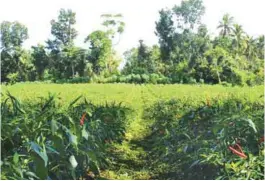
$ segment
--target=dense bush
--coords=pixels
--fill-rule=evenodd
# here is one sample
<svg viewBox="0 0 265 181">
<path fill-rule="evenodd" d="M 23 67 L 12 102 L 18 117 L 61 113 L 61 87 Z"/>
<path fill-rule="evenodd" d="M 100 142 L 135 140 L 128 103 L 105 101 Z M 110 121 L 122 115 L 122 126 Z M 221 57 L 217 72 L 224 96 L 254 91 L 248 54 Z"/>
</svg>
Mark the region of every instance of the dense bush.
<svg viewBox="0 0 265 181">
<path fill-rule="evenodd" d="M 125 83 L 144 84 L 148 83 L 153 84 L 168 84 L 173 83 L 171 79 L 162 75 L 158 74 L 131 74 L 127 75 L 119 75 L 121 76 L 114 75 L 110 77 L 106 78 L 104 78 L 98 77 L 91 80 L 91 82 L 98 83 Z"/>
</svg>

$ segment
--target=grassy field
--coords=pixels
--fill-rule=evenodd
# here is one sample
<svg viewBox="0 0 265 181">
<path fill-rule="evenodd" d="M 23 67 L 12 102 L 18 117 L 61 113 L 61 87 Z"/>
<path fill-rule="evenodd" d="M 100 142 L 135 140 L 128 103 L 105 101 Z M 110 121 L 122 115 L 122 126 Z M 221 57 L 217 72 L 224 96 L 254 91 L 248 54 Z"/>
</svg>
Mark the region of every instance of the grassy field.
<svg viewBox="0 0 265 181">
<path fill-rule="evenodd" d="M 116 160 L 109 168 L 102 171 L 101 178 L 108 179 L 146 179 L 153 178 L 152 172 L 148 155 L 149 151 L 144 148 L 143 143 L 138 144 L 152 132 L 150 128 L 154 120 L 144 118 L 143 116 L 144 110 L 159 101 L 166 101 L 173 98 L 180 99 L 184 102 L 192 102 L 199 105 L 213 99 L 218 100 L 222 100 L 231 97 L 235 98 L 246 99 L 250 102 L 254 102 L 260 99 L 264 92 L 264 86 L 248 87 L 225 87 L 217 85 L 144 85 L 122 84 L 30 84 L 17 84 L 10 86 L 2 86 L 3 99 L 7 91 L 17 98 L 22 101 L 31 101 L 33 102 L 39 99 L 39 97 L 46 96 L 50 93 L 58 95 L 60 103 L 66 106 L 77 97 L 81 95 L 96 104 L 102 104 L 106 102 L 121 102 L 126 106 L 132 108 L 133 112 L 130 125 L 126 132 L 125 140 L 120 144 L 114 143 Z"/>
</svg>

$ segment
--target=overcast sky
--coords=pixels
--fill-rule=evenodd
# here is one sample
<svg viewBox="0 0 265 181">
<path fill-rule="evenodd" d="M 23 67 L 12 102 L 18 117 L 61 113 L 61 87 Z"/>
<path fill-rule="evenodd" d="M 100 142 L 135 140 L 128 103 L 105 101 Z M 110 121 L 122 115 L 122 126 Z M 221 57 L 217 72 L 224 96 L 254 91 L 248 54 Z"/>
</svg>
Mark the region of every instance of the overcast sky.
<svg viewBox="0 0 265 181">
<path fill-rule="evenodd" d="M 69 8 L 76 12 L 76 28 L 78 32 L 78 36 L 76 42 L 77 45 L 84 46 L 83 42 L 85 37 L 90 33 L 100 27 L 100 15 L 104 13 L 122 13 L 126 24 L 125 31 L 118 46 L 115 49 L 121 54 L 126 50 L 137 45 L 139 39 L 143 39 L 147 45 L 151 45 L 157 43 L 157 38 L 154 33 L 155 27 L 155 21 L 158 20 L 158 11 L 161 9 L 166 7 L 171 8 L 176 4 L 180 4 L 181 0 L 1 0 L 0 21 L 1 22 L 5 20 L 10 21 L 18 21 L 24 24 L 28 27 L 29 34 L 29 38 L 23 45 L 28 48 L 39 43 L 44 43 L 50 35 L 50 20 L 55 19 L 58 15 L 59 8 Z M 230 13 L 235 19 L 235 21 L 242 25 L 244 30 L 249 34 L 255 36 L 264 34 L 265 30 L 264 16 L 265 18 L 264 8 L 265 0 L 204 0 L 204 4 L 206 8 L 206 12 L 202 20 L 202 22 L 206 24 L 212 34 L 216 34 L 218 32 L 216 28 L 224 13 Z"/>
</svg>

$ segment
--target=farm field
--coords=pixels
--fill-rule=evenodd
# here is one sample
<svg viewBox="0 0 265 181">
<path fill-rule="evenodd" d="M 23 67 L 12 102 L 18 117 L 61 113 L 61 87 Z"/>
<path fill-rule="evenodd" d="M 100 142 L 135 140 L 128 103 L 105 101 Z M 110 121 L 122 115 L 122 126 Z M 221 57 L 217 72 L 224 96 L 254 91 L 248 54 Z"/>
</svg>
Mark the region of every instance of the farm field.
<svg viewBox="0 0 265 181">
<path fill-rule="evenodd" d="M 236 179 L 264 179 L 264 173 L 264 145 L 259 143 L 259 139 L 264 133 L 263 110 L 264 86 L 246 87 L 227 87 L 216 85 L 151 85 L 115 84 L 44 84 L 23 83 L 10 86 L 2 86 L 2 103 L 8 98 L 13 99 L 7 95 L 7 91 L 19 101 L 23 111 L 19 111 L 12 101 L 13 107 L 6 104 L 6 108 L 1 107 L 4 127 L 1 131 L 5 138 L 1 137 L 3 141 L 16 138 L 6 133 L 8 129 L 19 128 L 23 123 L 31 126 L 30 122 L 36 116 L 34 112 L 35 107 L 28 108 L 22 103 L 29 103 L 36 106 L 36 111 L 40 102 L 48 107 L 45 111 L 41 112 L 42 116 L 39 120 L 45 125 L 47 120 L 57 116 L 57 124 L 63 124 L 63 118 L 61 114 L 69 115 L 73 121 L 78 124 L 84 110 L 88 112 L 89 104 L 82 103 L 84 97 L 94 105 L 90 114 L 91 122 L 87 123 L 87 132 L 92 131 L 98 137 L 93 140 L 104 147 L 103 153 L 106 160 L 100 156 L 94 156 L 97 169 L 89 165 L 89 176 L 98 179 Z M 59 171 L 49 170 L 52 166 L 57 167 L 51 152 L 46 154 L 49 160 L 44 168 L 48 168 L 46 176 L 35 170 L 34 176 L 19 171 L 13 175 L 9 173 L 15 168 L 4 167 L 4 179 L 21 178 L 47 178 L 47 174 L 51 179 L 61 178 Z M 105 120 L 102 114 L 112 108 L 112 118 L 117 128 L 105 126 L 102 133 L 99 126 L 89 131 L 89 126 L 93 127 L 92 118 Z M 78 136 L 84 123 L 80 122 L 81 128 L 66 124 L 73 135 L 77 135 L 78 144 L 84 146 L 83 137 L 90 138 L 83 135 Z M 13 146 L 15 154 L 10 152 L 6 152 L 17 164 L 24 159 L 22 151 Z M 234 154 L 226 148 L 233 144 L 240 144 L 246 155 Z M 76 170 L 66 178 L 71 179 L 75 178 L 79 179 L 84 171 Z M 119 103 L 128 109 L 120 118 L 116 111 L 124 107 L 114 106 Z M 40 96 L 55 102 L 53 104 L 45 104 L 41 101 Z M 83 147 L 77 149 L 73 146 L 69 152 L 80 156 L 79 150 Z M 226 159 L 226 175 L 224 169 L 219 161 Z M 74 102 L 74 107 L 69 110 L 69 104 L 81 95 L 82 97 Z M 120 127 L 124 132 L 123 136 L 116 129 Z M 48 99 L 49 93 L 54 94 L 54 99 Z M 17 122 L 24 119 L 29 119 L 27 123 Z M 51 133 L 43 131 L 48 139 Z M 226 123 L 232 122 L 231 126 L 225 127 Z M 96 152 L 102 149 L 95 148 L 92 152 Z M 218 146 L 216 139 L 222 142 Z M 8 120 L 16 126 L 8 124 Z M 103 131 L 107 134 L 102 138 Z M 28 157 L 27 162 L 33 161 Z M 112 128 L 115 133 L 110 133 Z M 243 159 L 247 154 L 248 159 Z M 209 146 L 215 149 L 207 149 Z M 78 165 L 81 165 L 77 157 Z M 39 124 L 38 130 L 42 128 Z M 17 114 L 14 107 L 18 110 Z M 206 131 L 209 135 L 205 136 Z M 246 163 L 249 167 L 245 168 Z M 104 105 L 108 103 L 109 107 Z M 65 158 L 70 156 L 66 154 Z M 202 170 L 197 172 L 198 168 Z M 115 105 L 111 106 L 114 101 Z M 118 115 L 119 119 L 114 116 Z"/>
<path fill-rule="evenodd" d="M 59 0 L 52 2 L 25 3 L 14 0 L 2 2 L 4 9 L 0 11 L 0 15 L 1 109 L 1 143 L 0 174 L 1 180 L 265 180 L 264 117 L 265 104 L 264 89 L 264 35 L 260 27 L 262 2 L 243 2 L 223 3 L 223 1 L 189 0 L 135 1 L 91 1 Z"/>
<path fill-rule="evenodd" d="M 205 100 L 206 97 L 213 98 L 217 96 L 224 97 L 231 95 L 239 97 L 245 96 L 251 100 L 256 100 L 261 95 L 263 95 L 264 86 L 246 87 L 226 87 L 218 85 L 184 85 L 178 84 L 172 85 L 156 85 L 148 84 L 144 85 L 132 84 L 49 84 L 19 83 L 11 86 L 2 86 L 2 92 L 4 95 L 6 91 L 8 91 L 20 100 L 35 100 L 39 97 L 43 96 L 47 96 L 49 92 L 57 94 L 60 98 L 60 101 L 67 104 L 77 97 L 81 95 L 91 101 L 97 103 L 112 102 L 110 101 L 122 102 L 127 105 L 136 108 L 142 106 L 142 103 L 149 105 L 158 100 L 166 100 L 174 98 L 178 98 L 198 100 Z"/>
</svg>

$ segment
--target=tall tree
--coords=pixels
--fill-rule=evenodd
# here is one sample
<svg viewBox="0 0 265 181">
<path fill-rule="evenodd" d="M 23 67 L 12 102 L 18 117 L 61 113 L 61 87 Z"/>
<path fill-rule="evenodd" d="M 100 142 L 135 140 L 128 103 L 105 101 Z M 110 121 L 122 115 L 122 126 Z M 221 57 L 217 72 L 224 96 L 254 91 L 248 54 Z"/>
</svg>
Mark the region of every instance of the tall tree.
<svg viewBox="0 0 265 181">
<path fill-rule="evenodd" d="M 26 26 L 16 21 L 14 22 L 12 22 L 5 21 L 1 23 L 1 39 L 2 49 L 10 49 L 18 47 L 21 47 L 23 43 L 27 38 L 28 40 L 28 30 Z"/>
<path fill-rule="evenodd" d="M 24 61 L 23 56 L 27 53 L 22 49 L 22 45 L 24 41 L 28 38 L 28 31 L 26 26 L 18 22 L 12 22 L 5 21 L 0 24 L 1 33 L 1 48 L 0 46 L 1 52 L 1 66 L 6 68 L 1 68 L 1 80 L 4 81 L 8 81 L 8 75 L 11 74 L 17 75 L 20 80 L 24 78 L 26 78 L 23 68 L 27 68 L 26 67 L 25 63 L 29 63 L 26 61 Z"/>
<path fill-rule="evenodd" d="M 228 14 L 228 13 L 224 15 L 222 19 L 222 21 L 220 21 L 218 27 L 216 28 L 221 29 L 220 34 L 220 35 L 224 37 L 230 35 L 230 32 L 231 34 L 233 28 L 232 25 L 233 27 L 233 22 L 234 18 L 232 17 Z"/>
<path fill-rule="evenodd" d="M 257 55 L 257 52 L 256 39 L 254 39 L 254 38 L 247 35 L 245 39 L 246 46 L 245 49 L 245 55 L 246 55 L 248 60 L 250 61 L 254 59 Z"/>
<path fill-rule="evenodd" d="M 256 43 L 257 43 L 256 47 L 257 45 L 258 56 L 260 59 L 264 59 L 264 35 L 262 35 L 258 37 Z"/>
<path fill-rule="evenodd" d="M 216 76 L 218 83 L 221 83 L 221 77 L 220 75 L 223 70 L 223 66 L 225 65 L 226 61 L 227 53 L 223 48 L 219 47 L 215 47 L 214 49 L 208 50 L 209 51 L 205 52 L 205 55 L 208 61 L 209 65 L 209 67 L 211 70 Z M 215 77 L 214 75 L 213 77 Z"/>
<path fill-rule="evenodd" d="M 167 61 L 169 61 L 170 57 L 170 54 L 173 50 L 174 45 L 173 44 L 173 39 L 175 30 L 174 23 L 172 19 L 172 13 L 170 10 L 166 10 L 162 9 L 163 10 L 159 11 L 160 19 L 154 24 L 156 24 L 156 28 L 155 35 L 159 37 L 159 41 L 161 52 L 161 56 L 162 60 Z"/>
<path fill-rule="evenodd" d="M 70 9 L 66 10 L 65 9 L 61 9 L 58 16 L 57 20 L 51 20 L 51 34 L 56 38 L 53 40 L 48 40 L 47 42 L 48 48 L 51 52 L 52 62 L 54 66 L 54 75 L 55 73 L 58 78 L 61 78 L 66 75 L 69 76 L 69 73 L 64 71 L 69 71 L 71 72 L 71 76 L 74 77 L 75 73 L 74 67 L 75 63 L 75 59 L 73 59 L 73 53 L 75 48 L 74 45 L 74 40 L 77 36 L 77 32 L 74 26 L 76 22 L 75 18 L 76 14 L 71 10 Z"/>
<path fill-rule="evenodd" d="M 38 76 L 39 80 L 43 80 L 44 76 L 44 72 L 47 67 L 48 67 L 49 63 L 49 58 L 45 50 L 45 47 L 42 45 L 38 45 L 36 46 L 32 46 L 33 51 L 32 54 L 33 61 L 32 62 L 34 65 L 38 74 Z"/>
<path fill-rule="evenodd" d="M 85 42 L 89 42 L 90 44 L 91 56 L 90 54 L 89 61 L 91 62 L 93 71 L 95 74 L 100 75 L 108 76 L 110 74 L 117 71 L 117 70 L 120 60 L 112 46 L 114 46 L 118 44 L 119 43 L 121 34 L 124 32 L 125 23 L 122 20 L 122 15 L 120 14 L 104 14 L 100 16 L 103 20 L 102 25 L 104 26 L 104 30 L 97 30 L 91 33 L 85 40 Z M 114 39 L 118 39 L 118 41 L 114 44 L 112 42 L 116 40 Z"/>
<path fill-rule="evenodd" d="M 205 8 L 203 5 L 203 1 L 201 0 L 183 0 L 180 6 L 175 5 L 173 8 L 173 11 L 177 18 L 178 27 L 182 29 L 192 29 L 194 28 L 196 24 L 200 24 L 201 18 L 202 16 L 205 12 Z"/>
<path fill-rule="evenodd" d="M 92 68 L 94 73 L 98 75 L 107 67 L 107 60 L 109 56 L 110 56 L 112 52 L 111 49 L 112 43 L 108 36 L 108 33 L 105 32 L 100 30 L 99 30 L 92 32 L 85 40 L 85 42 L 89 42 L 90 44 L 91 54 L 89 60 L 90 61 L 91 61 L 93 68 Z"/>
<path fill-rule="evenodd" d="M 244 32 L 241 25 L 237 24 L 234 24 L 233 27 L 232 35 L 234 42 L 234 43 L 236 50 L 236 54 L 239 54 L 242 48 L 243 44 L 244 36 Z"/>
<path fill-rule="evenodd" d="M 109 36 L 113 43 L 114 41 L 116 42 L 113 45 L 113 46 L 117 45 L 120 41 L 121 34 L 124 32 L 125 24 L 125 22 L 121 19 L 123 18 L 122 14 L 102 14 L 101 17 L 103 20 L 102 25 L 106 28 L 106 32 L 107 32 Z M 115 41 L 115 38 L 116 39 L 118 40 Z"/>
<path fill-rule="evenodd" d="M 55 20 L 51 20 L 51 33 L 56 39 L 58 41 L 65 46 L 68 46 L 72 44 L 77 35 L 77 32 L 74 26 L 76 22 L 75 15 L 76 15 L 72 10 L 68 9 L 69 10 L 61 9 L 59 13 L 59 15 L 57 21 Z"/>
</svg>

